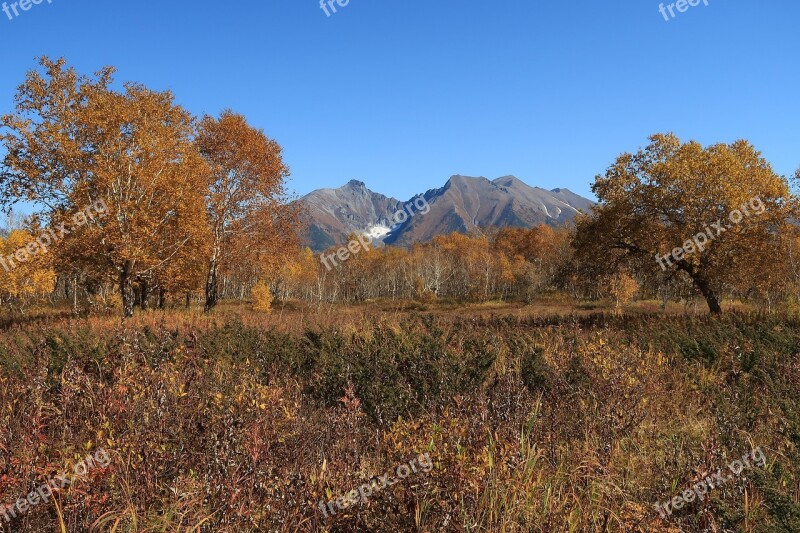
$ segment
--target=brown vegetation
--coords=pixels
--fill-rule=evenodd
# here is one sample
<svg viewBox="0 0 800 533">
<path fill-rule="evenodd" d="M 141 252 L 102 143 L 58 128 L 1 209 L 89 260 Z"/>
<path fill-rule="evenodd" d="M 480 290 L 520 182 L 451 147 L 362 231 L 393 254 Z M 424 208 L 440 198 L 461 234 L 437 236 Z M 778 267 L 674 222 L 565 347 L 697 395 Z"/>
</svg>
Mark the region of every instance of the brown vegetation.
<svg viewBox="0 0 800 533">
<path fill-rule="evenodd" d="M 9 502 L 90 451 L 102 446 L 110 451 L 112 464 L 58 495 L 58 505 L 38 505 L 11 526 L 18 531 L 53 531 L 62 515 L 68 531 L 88 530 L 329 531 L 399 530 L 404 531 L 699 531 L 703 530 L 792 531 L 800 527 L 797 488 L 800 368 L 797 364 L 800 326 L 794 318 L 731 314 L 727 319 L 642 317 L 436 318 L 425 315 L 347 328 L 312 328 L 288 335 L 264 326 L 281 320 L 278 316 L 244 314 L 241 321 L 154 313 L 123 323 L 112 319 L 56 320 L 45 326 L 14 327 L 0 336 L 2 421 L 0 499 Z M 663 520 L 652 505 L 758 445 L 764 450 L 769 464 L 712 493 L 709 499 Z M 429 453 L 436 467 L 375 495 L 370 501 L 326 519 L 317 506 L 422 453 Z"/>
<path fill-rule="evenodd" d="M 800 280 L 797 205 L 788 183 L 745 141 L 705 148 L 667 135 L 656 135 L 647 149 L 620 157 L 594 185 L 601 204 L 572 228 L 489 228 L 472 235 L 441 235 L 408 248 L 386 247 L 360 251 L 331 271 L 296 241 L 298 215 L 285 198 L 286 167 L 279 145 L 232 111 L 198 120 L 175 102 L 173 95 L 132 84 L 113 90 L 112 68 L 82 77 L 63 62 L 44 59 L 19 88 L 15 113 L 2 118 L 0 140 L 7 150 L 0 173 L 0 203 L 7 208 L 19 201 L 35 202 L 41 211 L 1 236 L 4 272 L 0 271 L 0 349 L 0 501 L 12 502 L 95 449 L 106 448 L 113 462 L 1 527 L 15 531 L 788 531 L 800 531 L 798 480 L 800 425 Z M 652 506 L 757 446 L 765 452 L 769 463 L 665 519 Z M 424 452 L 430 455 L 436 468 L 374 495 L 369 501 L 327 517 L 317 506 Z M 765 211 L 730 228 L 704 250 L 676 257 L 663 271 L 655 259 L 756 196 Z M 726 317 L 686 313 L 699 295 L 716 315 L 725 300 L 738 302 Z M 67 225 L 69 230 L 45 247 L 36 245 L 37 235 Z M 86 206 L 103 204 L 103 216 L 86 216 Z M 199 300 L 206 314 L 188 311 Z"/>
</svg>

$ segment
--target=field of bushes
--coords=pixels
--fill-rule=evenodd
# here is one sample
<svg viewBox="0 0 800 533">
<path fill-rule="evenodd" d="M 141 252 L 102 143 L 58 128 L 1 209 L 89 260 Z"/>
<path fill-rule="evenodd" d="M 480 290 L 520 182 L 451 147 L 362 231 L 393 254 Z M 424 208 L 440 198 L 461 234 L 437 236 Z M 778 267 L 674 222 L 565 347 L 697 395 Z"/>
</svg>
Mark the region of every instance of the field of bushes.
<svg viewBox="0 0 800 533">
<path fill-rule="evenodd" d="M 274 318 L 242 312 L 209 317 L 174 312 L 146 314 L 132 319 L 53 317 L 20 325 L 6 325 L 0 335 L 0 501 L 10 504 L 99 448 L 107 451 L 111 463 L 91 469 L 84 478 L 1 526 L 6 531 L 485 531 L 800 532 L 800 453 L 800 318 L 735 312 L 720 317 L 592 314 L 550 317 L 433 315 L 424 311 L 352 324 L 276 327 Z M 653 507 L 759 446 L 768 460 L 765 468 L 753 468 L 665 519 Z M 426 452 L 435 466 L 372 495 L 370 499 L 326 518 L 318 506 Z"/>
</svg>

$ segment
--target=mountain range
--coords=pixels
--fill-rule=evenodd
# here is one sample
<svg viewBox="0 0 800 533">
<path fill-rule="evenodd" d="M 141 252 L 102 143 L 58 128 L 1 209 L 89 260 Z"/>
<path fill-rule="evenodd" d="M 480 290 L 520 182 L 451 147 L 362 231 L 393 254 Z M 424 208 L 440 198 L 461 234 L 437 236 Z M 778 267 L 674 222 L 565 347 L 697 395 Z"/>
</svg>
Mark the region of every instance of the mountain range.
<svg viewBox="0 0 800 533">
<path fill-rule="evenodd" d="M 438 235 L 453 233 L 480 234 L 482 230 L 491 227 L 531 227 L 541 224 L 559 226 L 570 222 L 579 211 L 588 212 L 595 203 L 564 188 L 549 190 L 530 186 L 513 176 L 504 176 L 491 181 L 487 178 L 456 175 L 450 178 L 443 187 L 420 194 L 405 202 L 369 190 L 362 181 L 353 180 L 338 189 L 318 189 L 297 200 L 304 211 L 308 228 L 304 243 L 316 252 L 347 242 L 349 235 L 365 233 L 385 244 L 405 246 L 418 242 L 426 242 Z"/>
</svg>

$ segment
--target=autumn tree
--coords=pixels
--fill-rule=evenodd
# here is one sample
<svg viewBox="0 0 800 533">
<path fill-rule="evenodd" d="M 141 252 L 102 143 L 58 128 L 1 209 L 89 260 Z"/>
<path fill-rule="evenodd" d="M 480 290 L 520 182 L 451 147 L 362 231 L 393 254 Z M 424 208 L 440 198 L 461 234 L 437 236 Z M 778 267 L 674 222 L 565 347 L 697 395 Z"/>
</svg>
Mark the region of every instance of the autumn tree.
<svg viewBox="0 0 800 533">
<path fill-rule="evenodd" d="M 787 303 L 790 309 L 796 311 L 800 310 L 800 232 L 794 232 L 786 237 L 786 267 L 783 273 L 787 281 L 785 289 Z M 796 189 L 800 183 L 800 168 L 795 172 L 794 179 L 794 184 Z"/>
<path fill-rule="evenodd" d="M 207 257 L 210 249 L 210 244 L 206 227 L 200 225 L 201 232 L 188 242 L 188 246 L 182 248 L 177 255 L 154 273 L 152 287 L 157 295 L 158 308 L 166 308 L 168 295 L 178 295 L 187 300 L 187 308 L 192 294 L 201 291 L 206 278 Z"/>
<path fill-rule="evenodd" d="M 206 116 L 198 126 L 197 145 L 210 170 L 208 181 L 205 188 L 207 211 L 211 234 L 211 242 L 205 287 L 206 311 L 211 310 L 218 302 L 220 272 L 235 263 L 246 260 L 259 262 L 269 268 L 278 267 L 281 258 L 293 250 L 295 219 L 285 201 L 284 183 L 290 172 L 282 159 L 282 150 L 279 144 L 265 135 L 263 131 L 250 126 L 242 115 L 225 110 L 218 119 Z"/>
<path fill-rule="evenodd" d="M 661 273 L 665 276 L 686 275 L 705 299 L 711 312 L 721 313 L 720 296 L 726 288 L 752 286 L 761 274 L 782 260 L 781 234 L 790 230 L 789 222 L 797 211 L 786 180 L 774 172 L 768 162 L 745 140 L 705 147 L 696 142 L 683 143 L 673 134 L 660 134 L 650 138 L 651 144 L 634 154 L 622 154 L 603 176 L 597 177 L 592 189 L 600 202 L 591 215 L 579 220 L 575 244 L 581 260 L 597 265 L 600 271 L 628 266 L 632 272 L 642 274 Z"/>
<path fill-rule="evenodd" d="M 269 284 L 262 280 L 259 280 L 252 289 L 251 294 L 253 301 L 253 309 L 257 311 L 266 312 L 270 312 L 273 298 L 270 289 Z"/>
<path fill-rule="evenodd" d="M 55 283 L 55 273 L 52 268 L 52 255 L 49 249 L 38 246 L 36 232 L 23 229 L 12 229 L 6 238 L 0 237 L 0 295 L 0 303 L 4 303 L 19 310 L 23 310 L 31 297 L 47 294 L 53 290 Z"/>
<path fill-rule="evenodd" d="M 612 275 L 608 276 L 604 279 L 602 284 L 603 288 L 613 300 L 615 312 L 619 312 L 622 309 L 623 305 L 628 303 L 636 294 L 639 289 L 639 286 L 635 279 L 626 272 L 620 271 Z"/>
<path fill-rule="evenodd" d="M 294 257 L 285 262 L 282 269 L 278 280 L 280 287 L 279 292 L 283 299 L 288 299 L 293 295 L 302 293 L 310 300 L 315 285 L 318 279 L 318 271 L 320 267 L 320 262 L 310 249 L 307 247 L 302 250 Z"/>
<path fill-rule="evenodd" d="M 8 150 L 0 182 L 0 197 L 6 206 L 24 198 L 43 207 L 43 217 L 52 224 L 66 226 L 88 207 L 102 201 L 108 206 L 108 216 L 92 218 L 75 231 L 69 230 L 60 243 L 61 260 L 93 270 L 118 284 L 125 317 L 133 314 L 134 295 L 133 286 L 137 282 L 146 293 L 151 282 L 183 250 L 194 246 L 205 238 L 202 234 L 207 228 L 202 192 L 205 184 L 205 165 L 193 142 L 194 120 L 190 114 L 175 103 L 171 93 L 154 91 L 128 82 L 121 93 L 112 89 L 113 68 L 105 68 L 93 77 L 79 75 L 62 60 L 54 61 L 44 58 L 40 62 L 43 72 L 34 70 L 28 74 L 16 97 L 16 113 L 3 117 L 2 124 L 7 130 L 0 137 Z"/>
<path fill-rule="evenodd" d="M 570 241 L 572 237 L 569 227 L 556 229 L 543 224 L 532 228 L 500 228 L 494 237 L 493 246 L 496 255 L 507 258 L 518 282 L 523 285 L 522 291 L 528 300 L 546 287 L 552 287 L 563 272 L 571 257 Z"/>
</svg>

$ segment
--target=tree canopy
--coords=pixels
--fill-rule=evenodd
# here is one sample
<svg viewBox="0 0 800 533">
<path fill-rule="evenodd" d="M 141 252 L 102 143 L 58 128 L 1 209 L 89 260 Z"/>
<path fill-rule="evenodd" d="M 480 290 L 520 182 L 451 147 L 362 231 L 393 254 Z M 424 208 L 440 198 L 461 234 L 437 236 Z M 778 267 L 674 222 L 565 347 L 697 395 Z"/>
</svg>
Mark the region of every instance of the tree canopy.
<svg viewBox="0 0 800 533">
<path fill-rule="evenodd" d="M 131 316 L 137 299 L 142 304 L 152 291 L 196 290 L 201 279 L 215 276 L 222 244 L 235 235 L 246 238 L 251 249 L 260 250 L 258 244 L 271 234 L 293 235 L 292 220 L 282 215 L 283 183 L 289 172 L 280 159 L 281 146 L 247 125 L 243 117 L 226 111 L 218 121 L 207 118 L 198 123 L 189 112 L 177 104 L 171 92 L 157 92 L 135 83 L 125 83 L 120 90 L 114 88 L 114 68 L 107 67 L 93 76 L 80 75 L 63 60 L 40 59 L 40 69 L 30 72 L 17 92 L 15 113 L 2 117 L 0 140 L 7 150 L 0 176 L 0 204 L 7 208 L 24 199 L 41 207 L 40 218 L 51 226 L 63 226 L 67 231 L 57 244 L 56 271 L 99 284 L 110 281 L 117 283 L 124 315 Z M 101 203 L 107 208 L 106 217 L 85 217 L 82 224 L 74 223 L 89 207 Z M 210 271 L 199 275 L 210 264 Z"/>
<path fill-rule="evenodd" d="M 673 134 L 652 135 L 648 146 L 634 154 L 622 154 L 595 182 L 592 189 L 600 201 L 591 216 L 585 217 L 578 222 L 575 243 L 581 260 L 607 271 L 627 266 L 644 276 L 664 275 L 665 279 L 679 275 L 685 275 L 705 299 L 711 312 L 721 312 L 719 295 L 722 290 L 734 287 L 744 292 L 772 283 L 770 273 L 780 269 L 784 259 L 783 240 L 795 230 L 792 223 L 797 213 L 797 206 L 786 179 L 778 175 L 756 149 L 745 140 L 705 147 L 696 142 L 683 143 Z"/>
</svg>

